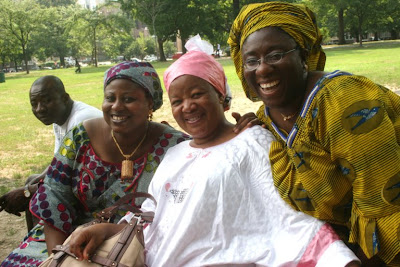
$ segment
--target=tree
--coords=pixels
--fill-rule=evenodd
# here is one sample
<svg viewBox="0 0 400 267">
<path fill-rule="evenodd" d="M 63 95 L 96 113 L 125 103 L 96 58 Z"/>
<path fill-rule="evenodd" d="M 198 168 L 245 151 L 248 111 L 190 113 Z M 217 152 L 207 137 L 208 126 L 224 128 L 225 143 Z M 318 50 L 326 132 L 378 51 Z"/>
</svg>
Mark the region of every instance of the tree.
<svg viewBox="0 0 400 267">
<path fill-rule="evenodd" d="M 368 19 L 372 18 L 372 14 L 376 4 L 376 0 L 351 0 L 353 1 L 349 1 L 349 14 L 356 18 L 357 22 L 357 27 L 359 42 L 360 46 L 362 46 L 362 42 L 364 31 L 366 29 L 363 28 L 368 20 Z"/>
<path fill-rule="evenodd" d="M 136 2 L 138 11 L 141 17 L 146 21 L 150 22 L 151 28 L 151 32 L 153 33 L 154 37 L 155 47 L 157 47 L 156 23 L 157 17 L 165 11 L 165 8 L 167 3 L 161 0 L 150 0 L 148 1 L 138 1 Z M 159 50 L 160 58 L 163 53 L 163 52 Z"/>
<path fill-rule="evenodd" d="M 22 51 L 23 59 L 25 63 L 25 67 L 27 74 L 29 74 L 28 63 L 30 59 L 30 55 L 32 51 L 30 51 L 31 39 L 31 35 L 35 30 L 40 21 L 39 20 L 42 12 L 39 6 L 36 1 L 32 0 L 1 0 L 0 5 L 2 7 L 0 10 L 0 14 L 3 18 L 0 22 L 1 23 L 0 27 L 4 28 L 8 34 L 10 34 L 14 36 L 18 42 L 18 44 Z"/>
<path fill-rule="evenodd" d="M 326 37 L 328 37 L 337 36 L 338 40 L 338 44 L 345 44 L 345 13 L 348 8 L 349 1 L 345 0 L 308 0 L 303 2 L 313 10 L 317 15 L 317 21 L 321 29 L 325 27 L 329 30 L 324 32 L 333 33 Z"/>
<path fill-rule="evenodd" d="M 15 60 L 13 59 L 20 57 L 20 49 L 14 45 L 17 41 L 12 39 L 16 39 L 11 35 L 7 35 L 5 30 L 4 29 L 0 29 L 0 34 L 3 38 L 0 39 L 0 60 L 2 67 L 0 71 L 5 68 L 5 63 L 10 62 Z"/>
<path fill-rule="evenodd" d="M 79 20 L 77 15 L 75 15 L 73 25 L 70 32 L 69 31 L 68 46 L 70 49 L 70 54 L 76 61 L 81 57 L 84 55 L 90 55 L 92 50 L 92 44 L 91 40 L 87 38 L 87 22 L 79 18 Z M 79 10 L 76 12 L 79 13 L 83 11 Z"/>
<path fill-rule="evenodd" d="M 385 18 L 384 29 L 387 31 L 391 33 L 391 38 L 394 39 L 398 39 L 399 34 L 400 30 L 400 7 L 399 0 L 388 0 L 386 4 L 386 10 L 390 10 L 392 12 L 388 12 L 385 14 Z"/>
<path fill-rule="evenodd" d="M 126 58 L 130 58 L 126 53 L 127 49 L 132 43 L 134 40 L 132 34 L 132 30 L 135 25 L 134 21 L 127 16 L 120 13 L 118 8 L 115 3 L 110 3 L 102 8 L 102 10 L 105 14 L 107 18 L 107 21 L 101 29 L 98 36 L 101 36 L 101 44 L 102 52 L 112 58 L 122 55 Z"/>
<path fill-rule="evenodd" d="M 98 35 L 100 30 L 108 23 L 107 18 L 99 6 L 93 10 L 85 9 L 80 12 L 77 19 L 83 21 L 85 25 L 85 29 L 84 33 L 90 41 L 92 62 L 96 68 L 98 65 L 98 46 L 99 42 Z"/>
<path fill-rule="evenodd" d="M 44 12 L 43 11 L 42 22 L 34 35 L 33 33 L 33 39 L 35 44 L 36 50 L 41 52 L 47 57 L 55 55 L 59 56 L 61 66 L 65 67 L 65 62 L 64 58 L 69 54 L 70 50 L 68 40 L 70 37 L 70 32 L 73 25 L 73 20 L 75 12 L 75 8 L 72 6 L 65 7 L 61 6 L 59 7 L 52 7 L 46 8 Z"/>
</svg>

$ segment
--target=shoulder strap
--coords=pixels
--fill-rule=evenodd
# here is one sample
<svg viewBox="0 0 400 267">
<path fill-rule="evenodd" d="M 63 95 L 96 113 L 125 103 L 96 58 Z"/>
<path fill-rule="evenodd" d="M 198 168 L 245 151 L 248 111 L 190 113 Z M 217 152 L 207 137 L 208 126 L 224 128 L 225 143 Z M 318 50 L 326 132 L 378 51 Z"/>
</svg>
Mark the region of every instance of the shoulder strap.
<svg viewBox="0 0 400 267">
<path fill-rule="evenodd" d="M 119 210 L 123 210 L 130 211 L 134 213 L 141 213 L 143 212 L 139 209 L 129 204 L 131 201 L 137 198 L 141 197 L 148 198 L 154 201 L 155 205 L 157 203 L 153 196 L 150 194 L 143 192 L 136 192 L 134 193 L 129 193 L 119 199 L 115 202 L 113 206 L 107 208 L 101 211 L 96 214 L 96 218 L 100 219 L 101 221 L 105 221 L 110 222 L 114 216 L 118 211 Z"/>
</svg>

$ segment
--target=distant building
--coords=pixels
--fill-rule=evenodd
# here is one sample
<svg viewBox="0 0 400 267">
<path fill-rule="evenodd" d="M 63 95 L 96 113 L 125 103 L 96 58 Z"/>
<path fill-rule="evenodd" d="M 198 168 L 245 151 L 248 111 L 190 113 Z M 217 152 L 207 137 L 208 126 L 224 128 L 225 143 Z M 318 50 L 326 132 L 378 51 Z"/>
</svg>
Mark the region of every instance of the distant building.
<svg viewBox="0 0 400 267">
<path fill-rule="evenodd" d="M 105 2 L 105 0 L 78 0 L 78 4 L 87 9 L 93 10 L 95 8 L 99 5 L 104 4 Z"/>
</svg>

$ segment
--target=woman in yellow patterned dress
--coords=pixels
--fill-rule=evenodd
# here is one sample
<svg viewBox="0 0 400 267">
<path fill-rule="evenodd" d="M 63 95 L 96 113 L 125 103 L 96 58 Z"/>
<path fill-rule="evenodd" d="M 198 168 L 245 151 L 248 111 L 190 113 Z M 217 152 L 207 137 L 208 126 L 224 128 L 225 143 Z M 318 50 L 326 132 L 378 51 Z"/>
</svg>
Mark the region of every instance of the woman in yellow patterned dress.
<svg viewBox="0 0 400 267">
<path fill-rule="evenodd" d="M 324 72 L 325 55 L 321 47 L 321 36 L 312 11 L 302 5 L 274 2 L 252 4 L 244 7 L 233 24 L 228 42 L 238 75 L 248 98 L 254 101 L 262 100 L 264 104 L 257 112 L 257 118 L 278 138 L 271 147 L 270 154 L 275 184 L 282 198 L 294 208 L 331 223 L 342 237 L 355 250 L 366 265 L 377 266 L 385 264 L 399 266 L 400 234 L 400 96 L 364 77 L 340 71 L 330 73 Z"/>
</svg>

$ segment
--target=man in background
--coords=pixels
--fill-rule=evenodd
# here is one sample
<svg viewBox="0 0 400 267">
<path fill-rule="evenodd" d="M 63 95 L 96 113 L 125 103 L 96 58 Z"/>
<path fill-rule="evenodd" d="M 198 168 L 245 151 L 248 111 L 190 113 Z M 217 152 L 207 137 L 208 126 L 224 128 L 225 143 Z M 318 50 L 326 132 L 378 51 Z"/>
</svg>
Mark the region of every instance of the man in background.
<svg viewBox="0 0 400 267">
<path fill-rule="evenodd" d="M 53 124 L 55 140 L 54 153 L 56 153 L 65 134 L 71 129 L 83 121 L 89 119 L 103 116 L 103 112 L 98 109 L 79 101 L 74 101 L 65 90 L 63 83 L 58 77 L 49 75 L 38 78 L 32 85 L 29 94 L 33 114 L 45 125 Z M 21 216 L 20 212 L 28 210 L 29 201 L 38 188 L 39 182 L 43 180 L 47 171 L 47 167 L 42 173 L 29 176 L 24 187 L 14 189 L 0 197 L 0 212 L 4 210 L 14 215 Z M 26 215 L 28 231 L 34 226 L 29 210 Z"/>
</svg>

